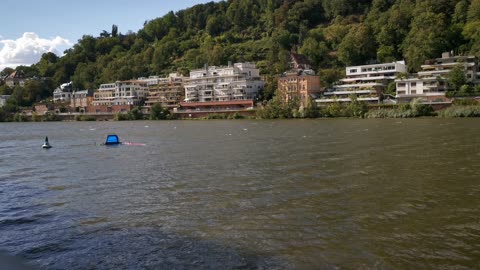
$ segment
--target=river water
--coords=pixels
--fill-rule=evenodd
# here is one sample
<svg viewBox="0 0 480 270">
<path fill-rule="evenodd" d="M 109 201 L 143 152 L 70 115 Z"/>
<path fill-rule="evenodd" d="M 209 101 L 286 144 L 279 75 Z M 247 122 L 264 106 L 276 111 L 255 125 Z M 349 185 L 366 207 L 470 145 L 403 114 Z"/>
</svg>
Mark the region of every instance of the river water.
<svg viewBox="0 0 480 270">
<path fill-rule="evenodd" d="M 0 250 L 40 269 L 471 269 L 479 266 L 480 257 L 480 119 L 421 119 L 252 121 L 248 120 L 18 123 L 0 123 Z M 113 133 L 119 135 L 119 139 L 146 145 L 101 146 L 105 136 Z M 40 149 L 45 136 L 49 137 L 52 149 Z"/>
</svg>

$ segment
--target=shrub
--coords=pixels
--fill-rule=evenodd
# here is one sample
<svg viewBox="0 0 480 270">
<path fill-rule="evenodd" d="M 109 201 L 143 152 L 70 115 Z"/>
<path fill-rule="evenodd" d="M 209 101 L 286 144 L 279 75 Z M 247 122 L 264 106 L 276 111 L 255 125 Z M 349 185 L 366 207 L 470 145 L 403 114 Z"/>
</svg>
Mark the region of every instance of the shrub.
<svg viewBox="0 0 480 270">
<path fill-rule="evenodd" d="M 96 118 L 94 116 L 84 115 L 77 115 L 76 117 L 75 115 L 75 120 L 78 121 L 96 121 Z"/>
<path fill-rule="evenodd" d="M 480 105 L 459 106 L 454 105 L 446 109 L 439 111 L 438 115 L 441 117 L 480 117 Z"/>
<path fill-rule="evenodd" d="M 456 99 L 451 102 L 455 105 L 462 106 L 475 105 L 479 105 L 479 104 L 475 99 L 469 98 L 464 98 L 460 99 Z"/>
</svg>

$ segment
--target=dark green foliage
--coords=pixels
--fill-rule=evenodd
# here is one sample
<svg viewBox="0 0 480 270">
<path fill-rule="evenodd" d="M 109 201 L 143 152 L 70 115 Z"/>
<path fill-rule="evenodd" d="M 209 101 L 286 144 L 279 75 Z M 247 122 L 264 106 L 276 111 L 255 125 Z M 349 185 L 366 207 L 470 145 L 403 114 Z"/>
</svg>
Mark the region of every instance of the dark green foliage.
<svg viewBox="0 0 480 270">
<path fill-rule="evenodd" d="M 166 108 L 162 107 L 161 104 L 157 103 L 156 103 L 151 107 L 149 119 L 152 120 L 162 120 L 169 119 L 170 117 L 170 111 Z"/>
<path fill-rule="evenodd" d="M 144 119 L 144 115 L 140 107 L 134 107 L 133 109 L 128 112 L 128 119 L 131 120 L 140 120 Z"/>
<path fill-rule="evenodd" d="M 407 104 L 402 104 L 388 108 L 389 107 L 384 107 L 372 109 L 365 114 L 365 118 L 409 118 L 427 116 L 434 116 L 435 113 L 431 105 L 427 104 L 422 104 L 420 99 L 414 99 L 411 103 Z"/>
<path fill-rule="evenodd" d="M 478 105 L 472 105 L 456 106 L 452 106 L 446 109 L 445 110 L 439 111 L 438 115 L 441 117 L 480 117 L 480 105 L 476 104 Z"/>
<path fill-rule="evenodd" d="M 456 99 L 453 101 L 453 105 L 462 106 L 475 105 L 479 105 L 479 102 L 477 100 L 469 98 L 464 98 L 460 99 Z"/>
<path fill-rule="evenodd" d="M 60 121 L 60 118 L 55 114 L 51 112 L 46 112 L 43 116 L 43 121 Z"/>
<path fill-rule="evenodd" d="M 277 97 L 275 97 L 261 108 L 257 110 L 256 114 L 257 118 L 262 119 L 281 119 L 292 118 L 296 117 L 298 113 L 299 105 L 298 101 L 283 102 L 282 100 Z"/>
<path fill-rule="evenodd" d="M 448 82 L 450 87 L 455 91 L 459 91 L 461 87 L 467 83 L 463 65 L 459 64 L 452 69 L 451 70 L 448 75 Z"/>
<path fill-rule="evenodd" d="M 77 115 L 76 117 L 75 115 L 75 120 L 78 121 L 96 121 L 96 118 L 94 116 L 84 115 Z"/>
</svg>

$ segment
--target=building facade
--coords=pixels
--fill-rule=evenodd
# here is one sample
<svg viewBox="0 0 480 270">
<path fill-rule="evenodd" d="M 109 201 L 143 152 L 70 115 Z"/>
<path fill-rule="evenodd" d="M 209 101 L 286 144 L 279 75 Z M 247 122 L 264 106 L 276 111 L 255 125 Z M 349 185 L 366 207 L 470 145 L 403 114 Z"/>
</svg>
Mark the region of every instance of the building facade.
<svg viewBox="0 0 480 270">
<path fill-rule="evenodd" d="M 93 95 L 92 106 L 119 106 L 128 105 L 137 106 L 142 105 L 146 96 L 147 90 L 147 83 L 137 80 L 129 80 L 127 81 L 118 81 L 114 83 L 101 84 L 99 88 Z"/>
<path fill-rule="evenodd" d="M 167 77 L 163 78 L 156 76 L 152 76 L 148 78 L 139 78 L 139 80 L 147 82 L 148 90 L 146 97 L 145 106 L 148 110 L 152 105 L 157 103 L 161 105 L 162 107 L 171 109 L 179 106 L 179 103 L 183 101 L 185 92 L 184 87 L 184 81 L 186 78 L 176 73 L 172 73 Z"/>
<path fill-rule="evenodd" d="M 421 71 L 415 74 L 395 80 L 396 84 L 396 97 L 399 102 L 409 102 L 413 99 L 420 98 L 427 102 L 447 102 L 450 100 L 445 97 L 445 92 L 451 90 L 448 84 L 448 76 L 452 69 L 458 66 L 462 68 L 465 74 L 466 80 L 474 84 L 480 84 L 480 67 L 478 63 L 478 59 L 474 56 L 454 56 L 448 52 L 443 53 L 441 58 L 427 60 L 425 64 L 421 66 Z"/>
<path fill-rule="evenodd" d="M 82 90 L 80 91 L 73 91 L 72 94 L 70 103 L 70 107 L 77 108 L 85 108 L 91 104 L 93 100 L 93 91 L 91 90 Z"/>
<path fill-rule="evenodd" d="M 185 91 L 185 102 L 207 102 L 224 101 L 247 100 L 251 100 L 255 98 L 260 90 L 264 88 L 264 81 L 260 79 L 259 71 L 253 63 L 236 63 L 232 66 L 230 63 L 227 67 L 205 66 L 205 69 L 194 70 L 190 72 L 190 76 L 184 85 Z"/>
<path fill-rule="evenodd" d="M 279 96 L 281 97 L 283 101 L 288 102 L 294 100 L 299 100 L 302 104 L 306 104 L 309 99 L 313 99 L 317 98 L 321 91 L 320 81 L 320 77 L 315 75 L 314 71 L 310 69 L 304 70 L 296 70 L 284 73 L 277 79 L 278 91 Z"/>
<path fill-rule="evenodd" d="M 334 85 L 332 90 L 325 92 L 323 98 L 317 99 L 317 103 L 322 104 L 334 102 L 351 102 L 350 95 L 356 95 L 358 100 L 367 102 L 368 103 L 379 103 L 381 99 L 382 94 L 390 82 L 393 82 L 398 75 L 407 71 L 407 67 L 404 61 L 398 61 L 391 63 L 375 64 L 371 65 L 351 66 L 346 68 L 346 78 L 342 79 L 336 84 Z"/>
<path fill-rule="evenodd" d="M 19 71 L 15 71 L 13 72 L 5 78 L 5 84 L 11 88 L 13 88 L 16 86 L 24 87 L 25 83 L 25 76 L 23 72 Z"/>
<path fill-rule="evenodd" d="M 143 105 L 147 92 L 147 83 L 141 81 L 135 80 L 131 80 L 127 81 L 116 81 L 115 86 L 114 98 L 112 102 L 113 105 L 131 105 L 136 106 Z"/>
<path fill-rule="evenodd" d="M 56 88 L 53 93 L 53 101 L 54 103 L 63 102 L 70 102 L 72 95 L 72 82 L 68 82 L 70 83 L 65 83 Z"/>
<path fill-rule="evenodd" d="M 98 90 L 94 92 L 93 97 L 92 106 L 112 106 L 113 103 L 116 85 L 115 83 L 109 83 L 107 84 L 102 84 L 100 85 Z"/>
</svg>

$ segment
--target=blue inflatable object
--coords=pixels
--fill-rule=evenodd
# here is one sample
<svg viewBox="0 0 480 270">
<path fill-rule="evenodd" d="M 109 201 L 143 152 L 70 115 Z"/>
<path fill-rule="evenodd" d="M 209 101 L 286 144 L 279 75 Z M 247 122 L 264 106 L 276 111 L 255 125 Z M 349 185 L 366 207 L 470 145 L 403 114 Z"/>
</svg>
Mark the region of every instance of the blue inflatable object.
<svg viewBox="0 0 480 270">
<path fill-rule="evenodd" d="M 118 136 L 114 134 L 110 135 L 108 135 L 106 140 L 105 145 L 116 145 L 120 144 L 120 142 Z"/>
</svg>

